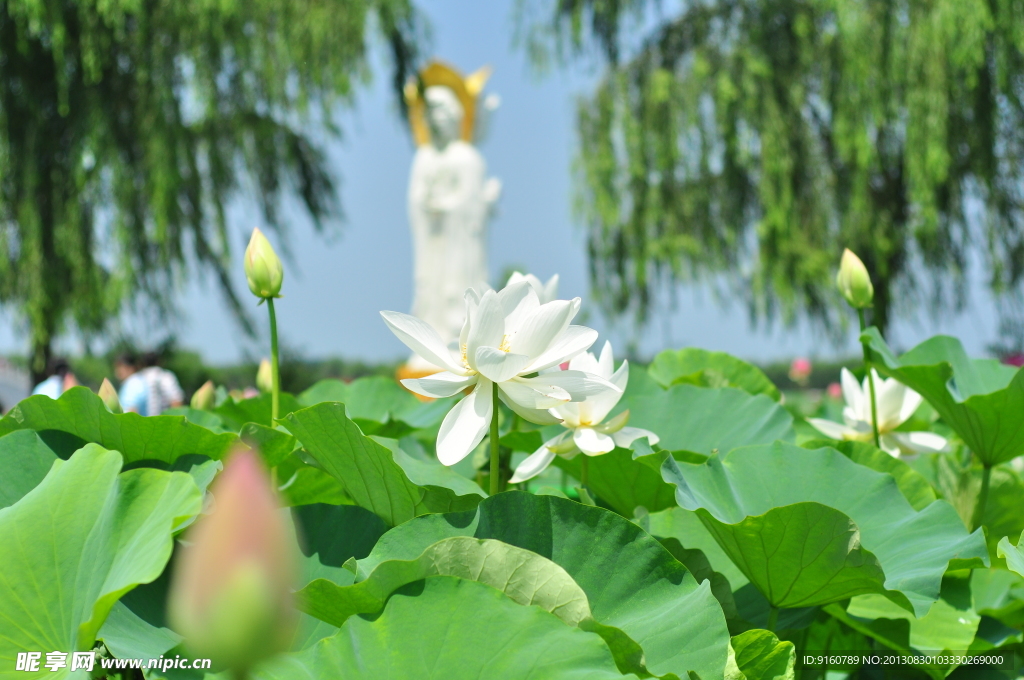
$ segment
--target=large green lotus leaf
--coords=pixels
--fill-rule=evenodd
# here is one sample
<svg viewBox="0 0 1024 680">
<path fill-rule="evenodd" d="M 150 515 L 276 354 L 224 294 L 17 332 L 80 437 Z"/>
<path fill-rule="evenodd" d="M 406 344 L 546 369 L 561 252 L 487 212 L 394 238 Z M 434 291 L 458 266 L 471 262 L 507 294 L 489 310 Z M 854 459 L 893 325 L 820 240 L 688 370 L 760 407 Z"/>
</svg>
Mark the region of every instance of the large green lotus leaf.
<svg viewBox="0 0 1024 680">
<path fill-rule="evenodd" d="M 685 450 L 708 455 L 715 451 L 725 452 L 738 447 L 772 442 L 777 440 L 794 441 L 793 419 L 787 410 L 766 395 L 752 395 L 742 390 L 733 388 L 707 388 L 684 384 L 679 384 L 662 393 L 634 399 L 629 405 L 631 415 L 629 425 L 651 430 L 660 437 L 659 445 L 666 450 Z"/>
<path fill-rule="evenodd" d="M 666 480 L 677 485 L 677 500 L 682 508 L 695 511 L 733 561 L 776 608 L 808 607 L 836 602 L 862 593 L 879 592 L 921 617 L 939 596 L 942 575 L 948 568 L 965 568 L 989 564 L 982 530 L 969 535 L 952 506 L 939 499 L 916 513 L 900 492 L 893 477 L 859 465 L 832 448 L 810 450 L 780 442 L 772 445 L 741 448 L 698 465 L 681 463 L 667 457 L 662 469 Z"/>
<path fill-rule="evenodd" d="M 432 576 L 453 576 L 486 584 L 501 591 L 520 604 L 538 606 L 555 615 L 569 625 L 576 626 L 592 616 L 585 593 L 561 567 L 536 553 L 496 540 L 457 536 L 444 539 L 433 544 L 414 560 L 387 560 L 377 565 L 365 580 L 343 586 L 322 578 L 310 583 L 298 593 L 299 606 L 303 611 L 336 626 L 341 626 L 352 615 L 373 614 L 381 610 L 392 592 L 410 583 Z"/>
<path fill-rule="evenodd" d="M 328 402 L 303 409 L 289 415 L 282 421 L 303 445 L 306 451 L 330 474 L 338 480 L 355 503 L 374 512 L 390 525 L 394 526 L 421 514 L 473 508 L 485 494 L 473 482 L 438 464 L 416 461 L 396 448 L 392 450 L 362 433 L 357 425 L 346 416 L 344 403 Z"/>
<path fill-rule="evenodd" d="M 14 505 L 0 510 L 0 599 L 0 678 L 40 677 L 55 678 L 68 677 L 66 669 L 55 674 L 44 669 L 35 676 L 13 671 L 18 651 L 69 651 L 91 649 L 98 632 L 116 601 L 135 586 L 158 578 L 173 551 L 173 533 L 201 511 L 201 494 L 189 474 L 148 469 L 131 470 L 120 474 L 122 457 L 91 443 L 65 461 L 58 461 L 44 480 Z"/>
<path fill-rule="evenodd" d="M 116 602 L 97 635 L 114 657 L 122 659 L 157 658 L 180 644 L 184 638 L 168 628 L 153 626 L 133 612 L 121 602 Z"/>
<path fill-rule="evenodd" d="M 987 359 L 970 359 L 958 339 L 946 336 L 935 336 L 896 358 L 876 328 L 869 328 L 860 338 L 868 343 L 880 371 L 897 379 L 925 397 L 946 422 L 963 440 L 985 465 L 992 466 L 1009 460 L 1024 453 L 1024 427 L 1021 415 L 1024 411 L 1024 371 Z"/>
<path fill-rule="evenodd" d="M 34 488 L 45 478 L 58 456 L 33 430 L 22 430 L 0 437 L 0 503 L 0 508 L 12 505 Z"/>
<path fill-rule="evenodd" d="M 722 574 L 714 570 L 709 560 L 702 550 L 686 548 L 675 538 L 664 538 L 658 537 L 659 542 L 681 563 L 686 567 L 698 582 L 709 581 L 712 592 L 719 603 L 727 620 L 735 619 L 738 615 L 736 603 L 733 596 L 732 587 L 727 578 Z"/>
<path fill-rule="evenodd" d="M 275 467 L 281 463 L 298 448 L 298 443 L 295 437 L 281 430 L 254 423 L 246 423 L 240 430 L 239 435 L 242 441 L 248 446 L 258 451 L 268 467 Z"/>
<path fill-rule="evenodd" d="M 41 433 L 42 438 L 49 443 L 48 433 L 61 433 L 74 439 L 75 448 L 85 443 L 93 443 L 121 453 L 126 464 L 144 460 L 152 460 L 171 463 L 181 456 L 189 454 L 199 454 L 214 459 L 220 459 L 238 438 L 230 433 L 215 433 L 201 426 L 188 422 L 181 416 L 162 416 L 144 417 L 134 413 L 112 414 L 98 396 L 85 387 L 76 387 L 66 391 L 57 401 L 39 394 L 22 401 L 0 420 L 0 436 L 19 430 L 33 430 Z"/>
<path fill-rule="evenodd" d="M 365 558 L 380 537 L 388 528 L 381 519 L 371 512 L 359 506 L 316 504 L 292 508 L 291 513 L 299 536 L 301 575 L 300 583 L 307 584 L 320 580 L 340 586 L 348 586 L 353 582 L 354 574 L 343 566 L 348 560 Z M 337 626 L 303 613 L 291 646 L 292 651 L 300 651 L 337 632 Z"/>
<path fill-rule="evenodd" d="M 663 480 L 658 470 L 633 457 L 633 450 L 617 448 L 606 454 L 588 458 L 588 488 L 604 503 L 626 517 L 632 517 L 636 508 L 642 507 L 651 513 L 675 506 L 674 488 Z M 553 462 L 579 480 L 582 455 L 569 460 L 559 456 Z"/>
<path fill-rule="evenodd" d="M 804 448 L 811 449 L 832 447 L 839 451 L 856 463 L 877 471 L 889 474 L 894 478 L 900 490 L 914 509 L 919 510 L 927 506 L 937 498 L 934 489 L 926 478 L 906 463 L 869 443 L 853 441 L 836 441 L 824 439 L 816 439 L 801 443 Z"/>
<path fill-rule="evenodd" d="M 733 637 L 731 641 L 730 662 L 725 675 L 725 680 L 793 680 L 795 673 L 796 650 L 792 642 L 780 641 L 771 631 L 754 629 Z"/>
<path fill-rule="evenodd" d="M 539 607 L 521 606 L 488 585 L 441 575 L 410 584 L 392 595 L 381 615 L 371 620 L 352 616 L 335 636 L 323 640 L 304 652 L 280 656 L 252 672 L 252 680 L 382 680 L 386 679 L 449 680 L 456 678 L 477 678 L 491 680 L 609 680 L 623 677 L 616 668 L 610 650 L 599 636 L 567 625 Z"/>
<path fill-rule="evenodd" d="M 227 427 L 221 417 L 209 411 L 193 408 L 189 406 L 183 406 L 179 407 L 173 407 L 165 410 L 161 415 L 179 415 L 185 417 L 187 421 L 204 427 L 216 433 L 236 431 L 231 428 Z"/>
<path fill-rule="evenodd" d="M 281 495 L 285 504 L 289 506 L 298 506 L 322 503 L 338 505 L 352 503 L 340 481 L 320 468 L 303 461 L 296 452 L 289 456 L 278 465 L 277 469 Z"/>
<path fill-rule="evenodd" d="M 380 376 L 358 378 L 349 383 L 334 379 L 326 379 L 320 381 L 299 395 L 298 400 L 304 406 L 311 406 L 325 402 L 342 402 L 346 404 L 347 416 L 358 424 L 365 434 L 378 434 L 391 437 L 399 437 L 413 429 L 428 427 L 441 421 L 451 407 L 451 401 L 447 399 L 423 403 L 393 379 Z"/>
<path fill-rule="evenodd" d="M 760 369 L 729 354 L 694 348 L 688 348 L 677 350 L 665 350 L 657 355 L 647 369 L 651 377 L 661 385 L 667 388 L 675 384 L 690 384 L 707 387 L 734 387 L 752 394 L 763 394 L 776 401 L 780 400 L 781 395 L 778 389 Z"/>
<path fill-rule="evenodd" d="M 853 597 L 845 611 L 839 603 L 826 606 L 825 611 L 849 627 L 905 655 L 917 652 L 932 654 L 943 652 L 963 652 L 971 648 L 982 618 L 973 610 L 968 579 L 948 578 L 943 582 L 942 596 L 923 617 L 917 618 L 881 595 L 870 594 Z M 947 664 L 915 665 L 931 677 L 940 680 L 954 670 L 955 666 Z"/>
<path fill-rule="evenodd" d="M 1008 537 L 1001 538 L 998 543 L 998 555 L 1006 560 L 1006 564 L 1008 569 L 1019 575 L 1024 576 L 1024 539 L 1024 532 L 1018 539 L 1017 545 L 1012 545 Z"/>
<path fill-rule="evenodd" d="M 997 620 L 1005 625 L 1018 629 L 1024 628 L 1024 577 L 1008 570 L 997 569 L 973 570 L 971 574 L 971 590 L 975 610 L 984 617 L 989 617 Z"/>
<path fill-rule="evenodd" d="M 272 428 L 272 395 L 267 392 L 256 397 L 236 401 L 230 397 L 214 409 L 213 413 L 219 417 L 225 424 L 236 432 L 247 423 L 256 423 Z M 279 396 L 279 418 L 302 408 L 302 406 L 294 396 L 282 391 Z"/>
<path fill-rule="evenodd" d="M 604 625 L 618 628 L 643 648 L 647 670 L 659 676 L 670 672 L 684 678 L 690 669 L 704 678 L 722 677 L 728 649 L 728 633 L 724 616 L 707 583 L 698 585 L 692 575 L 658 541 L 616 513 L 553 496 L 536 496 L 522 492 L 507 492 L 484 500 L 475 511 L 420 517 L 385 533 L 367 559 L 358 562 L 358 579 L 366 579 L 375 567 L 386 560 L 414 560 L 436 541 L 455 536 L 495 539 L 536 553 L 561 566 L 586 593 L 594 619 Z"/>
<path fill-rule="evenodd" d="M 734 591 L 750 582 L 718 543 L 696 513 L 676 506 L 659 512 L 638 516 L 635 521 L 646 531 L 661 540 L 675 538 L 685 549 L 696 549 L 701 551 L 714 571 L 722 574 L 729 582 Z"/>
</svg>

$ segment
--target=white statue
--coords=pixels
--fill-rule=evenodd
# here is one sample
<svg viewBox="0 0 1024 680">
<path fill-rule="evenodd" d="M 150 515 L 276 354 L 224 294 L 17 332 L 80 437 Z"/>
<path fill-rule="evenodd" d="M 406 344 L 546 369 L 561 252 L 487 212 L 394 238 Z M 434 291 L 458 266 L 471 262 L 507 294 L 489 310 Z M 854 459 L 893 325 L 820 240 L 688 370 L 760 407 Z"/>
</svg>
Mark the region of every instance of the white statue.
<svg viewBox="0 0 1024 680">
<path fill-rule="evenodd" d="M 464 78 L 449 66 L 434 61 L 421 72 L 419 82 L 406 87 L 406 94 L 414 136 L 418 146 L 412 165 L 408 199 L 409 215 L 414 245 L 414 297 L 412 313 L 438 330 L 445 342 L 456 342 L 463 324 L 465 312 L 464 294 L 467 288 L 483 289 L 488 286 L 487 255 L 487 221 L 500 194 L 501 185 L 497 179 L 486 177 L 486 162 L 473 144 L 483 127 L 480 114 L 496 107 L 496 98 L 488 97 L 479 111 L 476 100 L 489 74 L 484 69 Z M 407 364 L 405 377 L 440 371 L 414 354 Z"/>
</svg>

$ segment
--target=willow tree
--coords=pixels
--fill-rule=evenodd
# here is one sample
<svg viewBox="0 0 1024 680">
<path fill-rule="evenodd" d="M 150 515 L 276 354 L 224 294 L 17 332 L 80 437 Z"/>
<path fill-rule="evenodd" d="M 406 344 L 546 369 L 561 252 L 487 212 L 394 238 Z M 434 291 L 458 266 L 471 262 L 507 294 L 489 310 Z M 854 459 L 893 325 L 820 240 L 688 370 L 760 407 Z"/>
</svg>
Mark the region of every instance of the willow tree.
<svg viewBox="0 0 1024 680">
<path fill-rule="evenodd" d="M 568 57 L 592 51 L 607 66 L 595 90 L 578 102 L 578 204 L 587 227 L 594 288 L 609 309 L 645 316 L 667 282 L 692 281 L 727 282 L 748 300 L 756 316 L 792 319 L 802 313 L 835 328 L 833 276 L 842 248 L 850 247 L 862 257 L 876 282 L 875 323 L 884 328 L 894 311 L 927 302 L 937 311 L 963 304 L 966 268 L 972 250 L 979 255 L 992 288 L 999 294 L 1017 290 L 1024 265 L 1022 198 L 1024 123 L 1024 3 L 1007 0 L 691 0 L 671 14 L 666 4 L 645 0 L 559 0 L 529 35 L 531 49 L 553 36 Z"/>
<path fill-rule="evenodd" d="M 285 195 L 296 195 L 318 228 L 339 208 L 320 141 L 333 132 L 336 109 L 368 75 L 367 54 L 371 31 L 379 30 L 392 51 L 395 83 L 402 85 L 415 58 L 421 25 L 408 0 L 119 0 L 0 0 L 0 300 L 27 320 L 31 338 L 31 366 L 36 376 L 46 366 L 55 334 L 68 330 L 97 334 L 130 303 L 158 312 L 173 309 L 173 293 L 187 271 L 211 269 L 235 312 L 241 311 L 228 272 L 231 240 L 226 207 L 242 189 L 254 189 L 268 224 L 280 228 L 279 207 Z"/>
</svg>

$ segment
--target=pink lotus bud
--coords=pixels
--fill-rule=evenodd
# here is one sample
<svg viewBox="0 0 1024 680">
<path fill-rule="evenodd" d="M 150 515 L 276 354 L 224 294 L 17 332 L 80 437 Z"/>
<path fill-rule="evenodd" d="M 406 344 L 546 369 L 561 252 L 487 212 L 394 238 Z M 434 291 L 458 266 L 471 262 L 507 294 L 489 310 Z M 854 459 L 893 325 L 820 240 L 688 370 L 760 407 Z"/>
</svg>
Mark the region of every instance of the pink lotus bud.
<svg viewBox="0 0 1024 680">
<path fill-rule="evenodd" d="M 830 398 L 838 400 L 842 398 L 842 389 L 841 385 L 837 382 L 833 382 L 828 385 L 827 390 L 828 395 Z"/>
<path fill-rule="evenodd" d="M 812 365 L 809 359 L 802 357 L 797 357 L 791 364 L 789 376 L 792 381 L 800 385 L 806 385 L 812 372 Z"/>
<path fill-rule="evenodd" d="M 251 449 L 234 452 L 210 489 L 214 499 L 212 513 L 201 518 L 186 536 L 191 544 L 182 551 L 177 562 L 169 599 L 168 611 L 171 626 L 185 637 L 187 646 L 198 657 L 210 658 L 219 666 L 241 673 L 266 657 L 285 650 L 294 631 L 297 619 L 292 600 L 292 586 L 295 572 L 292 535 L 280 511 L 280 504 L 257 453 Z"/>
<path fill-rule="evenodd" d="M 107 378 L 104 378 L 97 393 L 109 411 L 113 413 L 122 413 L 123 411 L 117 392 Z"/>
</svg>

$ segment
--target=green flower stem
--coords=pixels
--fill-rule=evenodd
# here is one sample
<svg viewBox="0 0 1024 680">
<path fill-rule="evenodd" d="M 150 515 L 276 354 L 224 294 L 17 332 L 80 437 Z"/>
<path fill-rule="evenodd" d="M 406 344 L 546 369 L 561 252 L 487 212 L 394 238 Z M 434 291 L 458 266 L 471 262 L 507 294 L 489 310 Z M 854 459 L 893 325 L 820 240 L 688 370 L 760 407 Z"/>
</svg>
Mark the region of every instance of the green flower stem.
<svg viewBox="0 0 1024 680">
<path fill-rule="evenodd" d="M 767 630 L 774 633 L 777 625 L 779 613 L 779 608 L 771 605 L 766 628 Z"/>
<path fill-rule="evenodd" d="M 272 426 L 276 424 L 279 414 L 280 389 L 278 339 L 276 315 L 273 298 L 266 298 L 269 313 L 270 325 L 271 355 L 272 391 Z"/>
<path fill-rule="evenodd" d="M 589 461 L 586 454 L 581 454 L 581 469 L 580 482 L 582 487 L 587 488 L 589 483 L 589 467 L 588 465 Z"/>
<path fill-rule="evenodd" d="M 279 415 L 280 388 L 278 339 L 276 313 L 273 298 L 266 298 L 269 314 L 271 347 L 272 401 L 272 417 L 271 426 L 275 426 Z M 277 468 L 270 469 L 271 483 L 274 489 L 278 488 Z"/>
<path fill-rule="evenodd" d="M 971 528 L 972 532 L 978 528 L 983 524 L 985 510 L 990 489 L 991 475 L 992 470 L 991 466 L 986 465 L 983 468 L 981 489 L 976 503 L 972 517 Z"/>
<path fill-rule="evenodd" d="M 492 383 L 492 419 L 490 427 L 490 477 L 489 492 L 492 496 L 498 494 L 500 490 L 500 469 L 499 446 L 499 404 L 498 387 L 497 383 Z"/>
<path fill-rule="evenodd" d="M 871 368 L 869 347 L 867 342 L 862 342 L 865 370 L 867 375 L 869 386 L 871 404 L 872 426 L 875 446 L 880 449 L 880 437 L 878 427 L 876 392 L 875 385 Z M 863 308 L 857 308 L 861 334 L 866 330 L 866 322 Z"/>
</svg>

